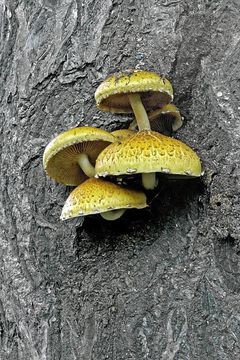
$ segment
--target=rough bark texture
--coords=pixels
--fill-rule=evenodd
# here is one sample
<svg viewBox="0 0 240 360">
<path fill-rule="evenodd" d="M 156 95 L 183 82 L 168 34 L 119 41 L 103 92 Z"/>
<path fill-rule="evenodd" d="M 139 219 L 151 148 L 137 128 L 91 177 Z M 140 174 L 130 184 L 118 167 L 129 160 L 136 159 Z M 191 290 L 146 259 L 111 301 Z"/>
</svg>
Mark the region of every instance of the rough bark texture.
<svg viewBox="0 0 240 360">
<path fill-rule="evenodd" d="M 240 226 L 239 216 L 240 98 L 240 44 L 239 0 L 150 0 L 146 1 L 100 0 L 0 0 L 1 140 L 1 174 L 0 239 L 1 243 L 0 334 L 0 360 L 53 360 L 151 359 L 155 360 L 240 359 L 240 287 L 239 248 Z M 175 101 L 185 118 L 184 126 L 175 136 L 195 148 L 203 161 L 205 175 L 203 180 L 177 183 L 162 183 L 150 209 L 141 211 L 128 211 L 121 221 L 109 223 L 97 217 L 60 222 L 59 217 L 62 206 L 70 190 L 47 179 L 42 167 L 42 155 L 45 146 L 54 135 L 70 127 L 81 125 L 93 125 L 110 130 L 125 127 L 132 117 L 101 113 L 96 109 L 93 95 L 97 86 L 109 73 L 134 67 L 152 70 L 165 74 L 174 83 Z"/>
</svg>

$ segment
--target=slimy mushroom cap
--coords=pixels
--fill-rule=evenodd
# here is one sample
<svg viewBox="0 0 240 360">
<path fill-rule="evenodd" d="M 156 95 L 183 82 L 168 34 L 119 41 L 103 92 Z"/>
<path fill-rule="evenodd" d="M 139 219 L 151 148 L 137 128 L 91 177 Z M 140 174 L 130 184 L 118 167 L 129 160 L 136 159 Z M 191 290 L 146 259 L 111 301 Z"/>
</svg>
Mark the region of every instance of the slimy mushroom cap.
<svg viewBox="0 0 240 360">
<path fill-rule="evenodd" d="M 96 159 L 100 152 L 108 145 L 116 140 L 113 135 L 104 130 L 91 127 L 81 127 L 68 130 L 60 134 L 49 143 L 46 148 L 43 155 L 43 165 L 46 172 L 49 176 L 58 182 L 67 185 L 71 185 L 73 186 L 78 185 L 82 182 L 88 178 L 81 169 L 78 162 L 78 158 L 81 153 L 87 154 L 91 163 L 95 164 Z"/>
<path fill-rule="evenodd" d="M 111 75 L 104 81 L 100 84 L 95 93 L 96 104 L 100 110 L 118 113 L 132 113 L 133 111 L 127 95 L 130 93 L 138 93 L 141 97 L 142 103 L 146 110 L 151 110 L 168 103 L 172 101 L 173 97 L 173 89 L 171 83 L 165 78 L 153 72 L 134 69 L 136 70 L 129 70 Z"/>
<path fill-rule="evenodd" d="M 88 179 L 73 190 L 69 196 L 62 210 L 61 219 L 64 220 L 75 217 L 107 212 L 120 209 L 126 209 L 135 208 L 139 209 L 147 207 L 146 199 L 146 195 L 141 192 L 127 189 L 102 179 L 92 178 Z"/>
</svg>

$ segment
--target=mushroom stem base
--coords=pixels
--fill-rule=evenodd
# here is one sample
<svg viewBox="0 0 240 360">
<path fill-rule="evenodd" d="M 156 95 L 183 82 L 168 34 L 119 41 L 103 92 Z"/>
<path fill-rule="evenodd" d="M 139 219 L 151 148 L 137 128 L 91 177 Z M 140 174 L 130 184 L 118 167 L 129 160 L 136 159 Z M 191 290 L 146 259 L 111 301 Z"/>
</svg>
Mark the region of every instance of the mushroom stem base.
<svg viewBox="0 0 240 360">
<path fill-rule="evenodd" d="M 90 163 L 88 155 L 85 153 L 80 153 L 78 157 L 78 163 L 82 170 L 85 174 L 86 175 L 90 178 L 95 176 L 95 169 L 91 163 Z"/>
<path fill-rule="evenodd" d="M 142 102 L 140 95 L 136 93 L 131 93 L 133 94 L 128 94 L 128 97 L 132 108 L 135 115 L 139 130 L 139 131 L 144 130 L 151 130 L 149 121 L 148 116 Z"/>
<path fill-rule="evenodd" d="M 142 183 L 145 189 L 149 190 L 153 190 L 158 184 L 158 182 L 156 178 L 156 174 L 154 173 L 145 173 L 143 174 L 142 175 Z"/>
<path fill-rule="evenodd" d="M 100 214 L 105 220 L 112 221 L 116 220 L 121 217 L 126 210 L 127 209 L 116 209 L 118 210 L 113 210 L 101 213 Z"/>
</svg>

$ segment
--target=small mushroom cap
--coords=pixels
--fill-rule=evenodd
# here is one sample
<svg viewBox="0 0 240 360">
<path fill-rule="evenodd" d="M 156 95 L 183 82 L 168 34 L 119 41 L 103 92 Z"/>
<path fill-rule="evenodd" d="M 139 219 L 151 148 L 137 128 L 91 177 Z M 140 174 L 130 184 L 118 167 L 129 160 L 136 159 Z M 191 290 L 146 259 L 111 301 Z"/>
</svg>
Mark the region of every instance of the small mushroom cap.
<svg viewBox="0 0 240 360">
<path fill-rule="evenodd" d="M 127 189 L 102 179 L 90 178 L 74 189 L 69 196 L 62 210 L 61 219 L 64 220 L 75 217 L 105 212 L 113 210 L 128 208 L 135 208 L 139 209 L 147 207 L 146 199 L 146 195 L 141 192 Z"/>
<path fill-rule="evenodd" d="M 172 101 L 173 97 L 173 89 L 171 83 L 165 78 L 153 72 L 138 70 L 127 70 L 127 71 L 114 74 L 110 76 L 100 84 L 95 93 L 96 104 L 100 110 L 118 113 L 132 113 L 133 111 L 127 95 L 130 93 L 139 93 L 144 106 L 146 110 L 151 110 L 168 103 Z"/>
<path fill-rule="evenodd" d="M 185 175 L 193 177 L 201 175 L 201 165 L 200 160 L 196 153 L 188 146 L 180 141 L 163 135 L 159 133 L 152 131 L 143 130 L 143 131 L 138 132 L 130 138 L 126 139 L 121 143 L 115 143 L 108 146 L 98 157 L 96 161 L 96 176 L 118 175 L 127 174 L 160 172 L 170 174 Z"/>
<path fill-rule="evenodd" d="M 46 148 L 43 155 L 43 165 L 47 174 L 58 182 L 67 185 L 76 186 L 88 178 L 81 169 L 78 163 L 78 157 L 80 153 L 86 153 L 88 156 L 90 161 L 94 166 L 98 154 L 107 146 L 112 142 L 117 141 L 115 137 L 106 131 L 101 129 L 90 127 L 81 127 L 68 130 L 60 134 L 49 143 Z"/>
<path fill-rule="evenodd" d="M 122 141 L 127 138 L 128 138 L 132 136 L 137 133 L 135 132 L 137 131 L 135 131 L 128 129 L 118 129 L 120 130 L 116 130 L 110 133 L 113 135 L 117 138 L 117 140 L 121 142 Z"/>
<path fill-rule="evenodd" d="M 151 128 L 154 131 L 159 131 L 157 130 L 162 128 L 161 127 L 160 121 L 168 119 L 167 120 L 171 121 L 172 130 L 175 131 L 179 129 L 182 125 L 182 117 L 177 107 L 173 104 L 167 104 L 163 106 L 163 107 L 151 112 L 148 114 Z"/>
<path fill-rule="evenodd" d="M 183 119 L 177 107 L 173 104 L 167 104 L 162 107 L 148 113 L 148 114 L 151 130 L 163 133 L 169 130 L 170 134 L 172 130 L 175 131 L 179 129 L 182 125 L 183 121 L 181 120 Z M 137 130 L 138 126 L 135 118 L 130 125 L 129 129 L 133 130 Z"/>
</svg>

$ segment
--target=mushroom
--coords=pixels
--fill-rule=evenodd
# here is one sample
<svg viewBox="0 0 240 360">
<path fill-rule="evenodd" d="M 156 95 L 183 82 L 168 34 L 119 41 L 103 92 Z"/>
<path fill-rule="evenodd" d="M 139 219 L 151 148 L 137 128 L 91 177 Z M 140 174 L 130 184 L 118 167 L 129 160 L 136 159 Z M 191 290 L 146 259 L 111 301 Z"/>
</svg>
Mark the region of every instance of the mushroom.
<svg viewBox="0 0 240 360">
<path fill-rule="evenodd" d="M 151 130 L 156 131 L 162 133 L 166 132 L 170 133 L 179 129 L 182 125 L 182 117 L 177 107 L 173 104 L 166 104 L 166 105 L 149 113 L 148 114 Z M 137 128 L 137 124 L 136 120 L 133 120 L 129 127 L 130 130 L 136 130 Z"/>
<path fill-rule="evenodd" d="M 153 72 L 138 70 L 128 70 L 110 76 L 98 87 L 95 93 L 95 97 L 96 103 L 99 109 L 104 111 L 108 111 L 116 113 L 130 113 L 134 112 L 139 129 L 140 130 L 146 129 L 150 131 L 150 125 L 146 111 L 155 109 L 155 108 L 171 102 L 173 98 L 173 91 L 171 83 L 165 78 Z"/>
<path fill-rule="evenodd" d="M 122 216 L 126 209 L 133 208 L 141 209 L 147 207 L 146 199 L 146 195 L 142 192 L 131 190 L 101 179 L 91 178 L 82 183 L 71 192 L 62 210 L 60 219 L 65 220 L 74 217 L 100 213 L 103 218 L 110 221 L 118 219 Z"/>
<path fill-rule="evenodd" d="M 129 129 L 118 129 L 120 130 L 116 130 L 110 133 L 113 135 L 114 135 L 114 138 L 115 136 L 117 140 L 121 142 L 122 141 L 125 139 L 130 137 L 136 133 L 136 131 Z"/>
<path fill-rule="evenodd" d="M 101 152 L 96 161 L 96 177 L 111 175 L 116 175 L 142 173 L 142 183 L 145 189 L 152 189 L 157 185 L 155 172 L 169 174 L 186 175 L 189 177 L 197 177 L 201 175 L 201 165 L 200 160 L 196 153 L 188 146 L 180 141 L 163 135 L 153 131 L 140 131 L 131 137 L 124 140 L 120 143 L 115 143 L 110 145 Z"/>
<path fill-rule="evenodd" d="M 105 130 L 91 127 L 81 127 L 68 130 L 60 134 L 49 143 L 46 148 L 43 155 L 43 165 L 47 174 L 58 182 L 67 185 L 71 185 L 73 186 L 78 185 L 89 177 L 94 177 L 95 173 L 95 169 L 94 167 L 95 161 L 99 153 L 108 145 L 116 140 L 116 138 Z"/>
</svg>

